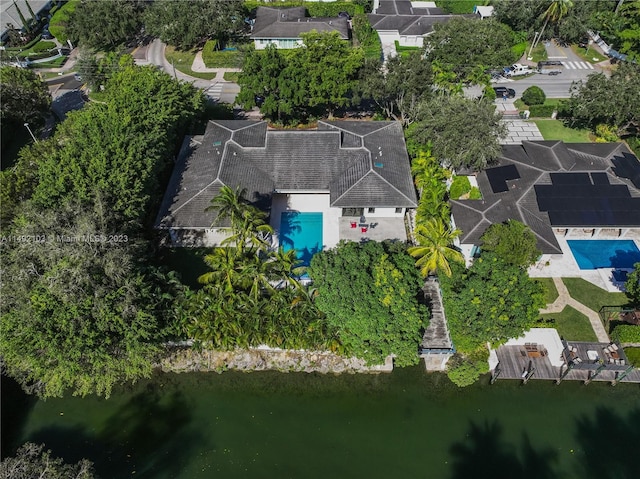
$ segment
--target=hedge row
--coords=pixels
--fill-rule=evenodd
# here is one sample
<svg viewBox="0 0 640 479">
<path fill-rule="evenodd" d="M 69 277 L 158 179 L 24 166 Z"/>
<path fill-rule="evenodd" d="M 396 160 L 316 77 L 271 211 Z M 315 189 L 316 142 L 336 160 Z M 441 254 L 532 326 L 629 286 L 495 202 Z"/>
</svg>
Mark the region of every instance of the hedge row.
<svg viewBox="0 0 640 479">
<path fill-rule="evenodd" d="M 245 7 L 250 11 L 260 6 L 264 6 L 282 8 L 286 8 L 300 6 L 304 6 L 309 17 L 337 17 L 340 12 L 348 12 L 352 17 L 356 15 L 365 13 L 364 6 L 350 2 L 306 2 L 299 0 L 291 0 L 280 2 L 276 4 L 269 2 L 269 3 L 256 0 L 245 1 Z"/>
<path fill-rule="evenodd" d="M 632 325 L 617 325 L 611 334 L 611 338 L 621 343 L 640 343 L 640 326 Z"/>
<path fill-rule="evenodd" d="M 205 43 L 202 52 L 202 57 L 206 67 L 209 68 L 236 68 L 241 67 L 242 61 L 242 53 L 238 50 L 217 50 L 217 40 L 210 40 Z"/>
<path fill-rule="evenodd" d="M 359 14 L 353 17 L 352 27 L 355 38 L 363 49 L 365 53 L 366 58 L 373 58 L 382 59 L 382 46 L 378 34 L 372 27 L 366 14 Z"/>
</svg>

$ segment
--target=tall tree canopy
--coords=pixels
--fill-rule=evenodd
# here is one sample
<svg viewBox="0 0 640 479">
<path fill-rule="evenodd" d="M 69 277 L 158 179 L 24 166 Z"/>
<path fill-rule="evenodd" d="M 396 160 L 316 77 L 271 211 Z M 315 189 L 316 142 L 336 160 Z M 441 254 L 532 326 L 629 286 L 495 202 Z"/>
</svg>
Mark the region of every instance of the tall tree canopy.
<svg viewBox="0 0 640 479">
<path fill-rule="evenodd" d="M 45 396 L 61 396 L 66 389 L 81 395 L 95 393 L 107 396 L 115 384 L 149 375 L 166 324 L 172 320 L 172 306 L 167 301 L 175 286 L 149 263 L 149 247 L 143 227 L 162 191 L 161 178 L 166 177 L 175 145 L 202 108 L 202 94 L 189 85 L 177 81 L 153 68 L 134 66 L 129 58 L 107 82 L 102 102 L 96 102 L 71 115 L 61 124 L 52 138 L 39 142 L 21 153 L 18 163 L 8 176 L 3 172 L 3 196 L 10 199 L 10 212 L 3 215 L 3 235 L 10 239 L 2 243 L 3 272 L 1 290 L 0 352 L 7 372 L 27 390 Z"/>
<path fill-rule="evenodd" d="M 47 87 L 33 71 L 15 67 L 5 66 L 0 68 L 0 110 L 2 123 L 8 122 L 19 123 L 21 127 L 23 122 L 40 123 L 48 111 L 52 100 Z"/>
<path fill-rule="evenodd" d="M 490 226 L 481 237 L 483 251 L 494 252 L 501 260 L 510 265 L 518 266 L 526 268 L 532 265 L 541 254 L 537 247 L 537 241 L 535 236 L 528 226 L 516 220 L 509 220 L 504 223 L 497 223 Z"/>
<path fill-rule="evenodd" d="M 435 24 L 435 33 L 425 38 L 425 53 L 431 62 L 437 61 L 448 71 L 452 71 L 455 75 L 456 81 L 461 82 L 471 81 L 472 73 L 478 66 L 495 67 L 511 64 L 515 59 L 511 48 L 515 42 L 514 35 L 510 28 L 491 19 L 481 21 L 462 17 L 455 17 L 447 22 Z"/>
<path fill-rule="evenodd" d="M 593 129 L 599 124 L 605 124 L 616 128 L 619 135 L 632 134 L 640 129 L 640 74 L 640 66 L 630 63 L 621 63 L 609 78 L 602 73 L 589 75 L 586 81 L 574 83 L 570 100 L 568 106 L 570 117 L 569 121 L 591 127 Z"/>
<path fill-rule="evenodd" d="M 352 48 L 335 33 L 323 33 L 311 32 L 302 35 L 304 43 L 301 47 L 282 53 L 272 46 L 262 51 L 253 51 L 248 54 L 238 81 L 241 88 L 237 101 L 246 108 L 252 108 L 261 99 L 261 112 L 269 119 L 284 122 L 297 122 L 315 112 L 332 116 L 335 110 L 350 103 L 353 91 L 357 84 L 358 73 L 364 62 L 364 54 L 361 48 Z"/>
<path fill-rule="evenodd" d="M 433 95 L 431 66 L 418 51 L 407 55 L 400 55 L 390 58 L 383 69 L 378 60 L 367 62 L 360 73 L 359 92 L 362 97 L 372 99 L 382 111 L 386 117 L 395 119 L 406 126 L 412 123 L 415 119 L 421 102 Z"/>
<path fill-rule="evenodd" d="M 186 1 L 164 0 L 155 0 L 147 10 L 144 15 L 145 26 L 148 33 L 158 37 L 164 42 L 183 49 L 188 49 L 202 43 L 207 39 L 214 38 L 224 41 L 234 34 L 239 33 L 243 28 L 246 15 L 242 0 L 192 0 Z"/>
<path fill-rule="evenodd" d="M 416 364 L 418 360 L 417 351 L 423 328 L 427 326 L 428 310 L 418 303 L 416 298 L 422 282 L 412 259 L 401 244 L 369 242 L 362 244 L 349 242 L 342 243 L 333 249 L 316 254 L 312 259 L 309 273 L 318 292 L 316 303 L 319 309 L 326 314 L 327 323 L 338 330 L 338 336 L 347 353 L 364 359 L 371 364 L 382 364 L 388 355 L 394 355 L 396 365 L 401 367 Z"/>
<path fill-rule="evenodd" d="M 103 1 L 94 1 L 80 2 L 70 14 L 65 31 L 67 36 L 85 46 L 102 50 L 110 49 L 125 42 L 139 31 L 142 25 L 142 13 L 147 4 L 145 0 L 112 0 L 107 2 Z"/>
<path fill-rule="evenodd" d="M 76 464 L 65 464 L 62 459 L 53 457 L 51 450 L 44 450 L 44 444 L 25 443 L 18 450 L 15 456 L 3 458 L 0 464 L 0 479 L 31 479 L 35 478 L 56 479 L 93 479 L 96 477 L 94 472 L 92 463 L 84 458 Z"/>
<path fill-rule="evenodd" d="M 518 337 L 533 326 L 539 317 L 539 309 L 544 306 L 543 287 L 540 283 L 529 278 L 525 270 L 521 267 L 504 263 L 493 253 L 483 253 L 467 270 L 455 263 L 452 266 L 454 273 L 450 278 L 445 276 L 441 277 L 445 307 L 452 339 L 458 351 L 465 353 L 475 353 L 487 343 L 498 344 L 512 338 Z"/>
<path fill-rule="evenodd" d="M 409 248 L 408 251 L 410 255 L 417 259 L 416 266 L 420 268 L 422 275 L 426 277 L 430 274 L 437 272 L 441 272 L 449 277 L 452 274 L 450 262 L 464 263 L 464 258 L 461 252 L 456 249 L 453 245 L 454 241 L 462 232 L 457 229 L 452 230 L 448 226 L 442 219 L 435 217 L 425 222 L 417 223 L 415 234 L 418 245 Z"/>
<path fill-rule="evenodd" d="M 45 397 L 62 396 L 67 388 L 80 395 L 96 394 L 108 396 L 115 384 L 150 375 L 154 356 L 160 349 L 151 341 L 158 330 L 159 311 L 152 287 L 136 267 L 135 239 L 107 226 L 110 222 L 105 211 L 83 211 L 79 205 L 66 204 L 54 209 L 39 211 L 27 207 L 10 233 L 23 240 L 2 243 L 3 270 L 0 349 L 7 372 L 27 390 Z"/>
<path fill-rule="evenodd" d="M 96 102 L 79 112 L 71 114 L 59 128 L 59 132 L 49 144 L 51 150 L 38 165 L 38 181 L 33 198 L 42 207 L 53 208 L 64 198 L 73 198 L 78 201 L 91 201 L 99 194 L 117 214 L 128 220 L 143 220 L 151 200 L 158 200 L 161 194 L 160 179 L 171 165 L 171 157 L 186 128 L 203 108 L 202 94 L 188 84 L 175 81 L 170 76 L 151 67 L 136 67 L 132 63 L 112 75 L 105 93 L 105 102 Z"/>
<path fill-rule="evenodd" d="M 627 281 L 625 282 L 625 286 L 626 294 L 629 300 L 634 307 L 640 308 L 640 262 L 634 265 L 634 270 L 628 274 Z"/>
<path fill-rule="evenodd" d="M 408 146 L 416 151 L 430 143 L 434 154 L 443 164 L 455 168 L 465 167 L 482 170 L 494 161 L 501 153 L 500 140 L 507 132 L 501 121 L 501 115 L 496 112 L 493 104 L 485 100 L 471 100 L 458 95 L 438 95 L 423 104 L 417 120 L 406 131 Z"/>
</svg>

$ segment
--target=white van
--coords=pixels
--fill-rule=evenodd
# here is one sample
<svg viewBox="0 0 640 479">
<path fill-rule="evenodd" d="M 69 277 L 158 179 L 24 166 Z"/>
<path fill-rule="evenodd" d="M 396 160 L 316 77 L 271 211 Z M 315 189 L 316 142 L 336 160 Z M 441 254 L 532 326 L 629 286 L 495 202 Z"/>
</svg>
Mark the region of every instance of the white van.
<svg viewBox="0 0 640 479">
<path fill-rule="evenodd" d="M 502 70 L 504 70 L 504 75 L 508 77 L 513 76 L 525 75 L 526 74 L 533 73 L 533 70 L 529 66 L 520 64 L 514 64 L 510 67 L 506 67 Z"/>
</svg>

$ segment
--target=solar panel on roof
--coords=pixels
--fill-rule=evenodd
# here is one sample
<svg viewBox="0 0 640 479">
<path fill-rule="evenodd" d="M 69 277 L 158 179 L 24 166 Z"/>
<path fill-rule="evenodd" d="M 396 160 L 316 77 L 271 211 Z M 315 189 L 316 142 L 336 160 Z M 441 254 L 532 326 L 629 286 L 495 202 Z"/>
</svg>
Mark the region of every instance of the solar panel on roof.
<svg viewBox="0 0 640 479">
<path fill-rule="evenodd" d="M 591 175 L 592 181 L 594 185 L 606 185 L 610 184 L 609 181 L 608 175 L 605 173 L 592 172 Z"/>
<path fill-rule="evenodd" d="M 506 183 L 507 180 L 512 180 L 519 179 L 520 175 L 515 165 L 511 164 L 509 165 L 492 168 L 486 170 L 487 177 L 489 181 L 493 193 L 497 193 L 509 191 L 509 187 Z"/>
<path fill-rule="evenodd" d="M 581 185 L 591 185 L 591 180 L 588 173 L 551 173 L 550 176 L 553 184 Z"/>
</svg>

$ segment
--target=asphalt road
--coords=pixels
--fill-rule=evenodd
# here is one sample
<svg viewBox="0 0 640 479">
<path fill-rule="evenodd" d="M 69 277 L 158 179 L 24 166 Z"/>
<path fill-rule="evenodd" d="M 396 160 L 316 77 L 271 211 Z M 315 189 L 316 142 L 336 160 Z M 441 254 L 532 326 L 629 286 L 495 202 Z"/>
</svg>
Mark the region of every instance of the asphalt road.
<svg viewBox="0 0 640 479">
<path fill-rule="evenodd" d="M 45 80 L 46 84 L 51 87 L 56 87 L 62 90 L 72 90 L 79 89 L 84 83 L 76 80 L 73 73 L 69 73 L 63 75 Z"/>
</svg>

